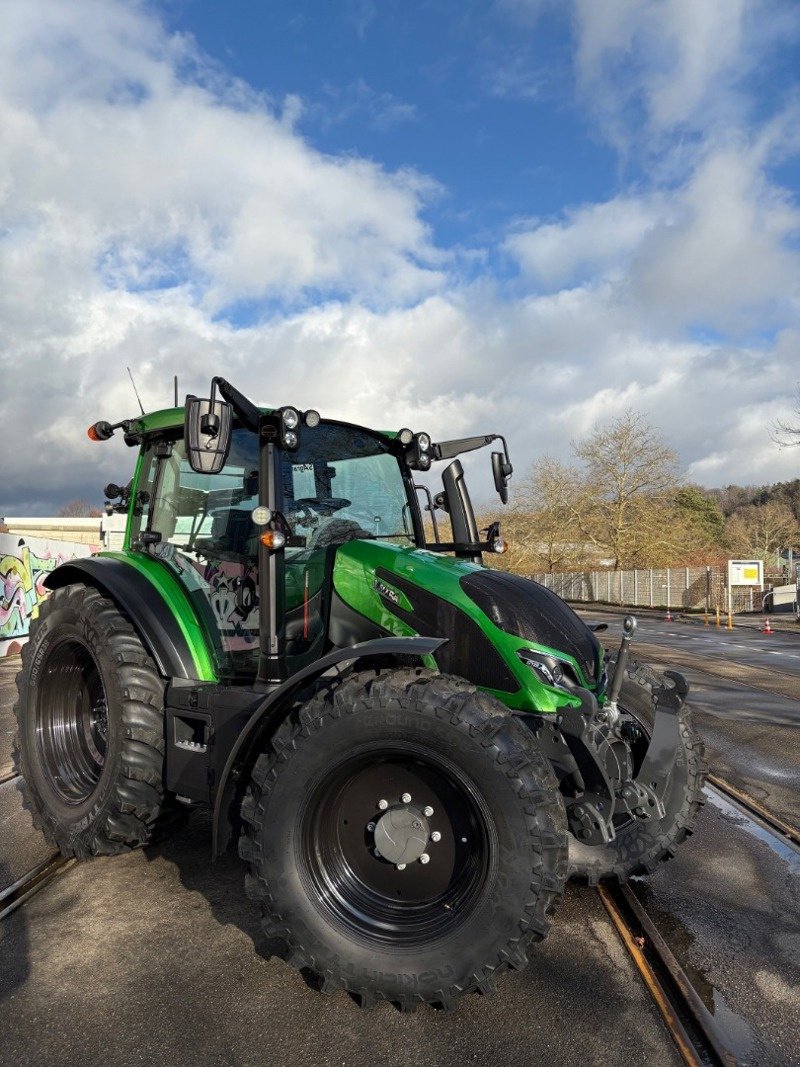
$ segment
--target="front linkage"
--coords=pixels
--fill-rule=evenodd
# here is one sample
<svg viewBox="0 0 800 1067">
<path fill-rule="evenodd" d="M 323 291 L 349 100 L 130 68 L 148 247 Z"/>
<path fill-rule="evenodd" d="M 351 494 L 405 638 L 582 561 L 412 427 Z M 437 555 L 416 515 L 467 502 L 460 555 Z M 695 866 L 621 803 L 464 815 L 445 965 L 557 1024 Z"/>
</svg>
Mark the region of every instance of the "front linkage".
<svg viewBox="0 0 800 1067">
<path fill-rule="evenodd" d="M 575 690 L 581 705 L 563 707 L 555 718 L 530 717 L 542 748 L 555 767 L 561 780 L 570 830 L 576 839 L 588 845 L 607 845 L 615 840 L 620 816 L 641 822 L 664 819 L 665 802 L 676 760 L 682 751 L 679 726 L 689 688 L 683 676 L 675 672 L 666 672 L 665 676 L 672 684 L 653 687 L 652 698 L 655 715 L 653 728 L 645 733 L 635 718 L 619 707 L 618 700 L 628 664 L 630 642 L 636 627 L 636 619 L 629 615 L 624 622 L 622 641 L 606 703 L 600 707 L 594 694 L 584 688 Z"/>
</svg>

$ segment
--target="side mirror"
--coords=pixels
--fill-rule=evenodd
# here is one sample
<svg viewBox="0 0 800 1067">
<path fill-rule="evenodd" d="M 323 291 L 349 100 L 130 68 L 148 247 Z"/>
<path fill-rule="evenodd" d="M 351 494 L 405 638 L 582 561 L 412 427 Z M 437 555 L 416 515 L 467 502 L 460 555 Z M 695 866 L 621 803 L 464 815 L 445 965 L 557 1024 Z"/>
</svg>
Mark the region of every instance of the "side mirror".
<svg viewBox="0 0 800 1067">
<path fill-rule="evenodd" d="M 507 504 L 508 500 L 508 481 L 513 471 L 512 465 L 507 460 L 503 453 L 495 451 L 491 454 L 493 476 L 495 487 L 503 504 Z"/>
<path fill-rule="evenodd" d="M 225 401 L 216 399 L 214 386 L 210 400 L 187 395 L 185 403 L 185 418 L 184 435 L 188 460 L 193 471 L 204 474 L 218 474 L 224 466 L 230 449 L 232 430 L 232 406 Z"/>
</svg>

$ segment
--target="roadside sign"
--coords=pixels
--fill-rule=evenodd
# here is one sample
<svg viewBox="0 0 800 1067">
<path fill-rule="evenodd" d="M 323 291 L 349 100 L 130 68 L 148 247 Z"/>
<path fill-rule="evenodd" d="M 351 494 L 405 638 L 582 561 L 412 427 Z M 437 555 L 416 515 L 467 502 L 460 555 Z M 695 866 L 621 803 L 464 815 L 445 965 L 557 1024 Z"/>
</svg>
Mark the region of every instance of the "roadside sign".
<svg viewBox="0 0 800 1067">
<path fill-rule="evenodd" d="M 728 588 L 730 589 L 735 586 L 763 586 L 763 560 L 728 560 Z"/>
</svg>

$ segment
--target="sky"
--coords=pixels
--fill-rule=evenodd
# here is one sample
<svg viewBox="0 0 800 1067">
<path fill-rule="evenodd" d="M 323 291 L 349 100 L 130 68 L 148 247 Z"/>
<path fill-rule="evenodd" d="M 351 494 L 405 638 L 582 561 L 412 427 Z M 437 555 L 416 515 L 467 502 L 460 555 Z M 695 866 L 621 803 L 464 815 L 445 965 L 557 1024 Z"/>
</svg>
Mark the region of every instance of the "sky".
<svg viewBox="0 0 800 1067">
<path fill-rule="evenodd" d="M 3 0 L 0 71 L 0 516 L 48 515 L 75 497 L 100 505 L 104 483 L 129 478 L 135 455 L 118 438 L 99 446 L 85 437 L 90 422 L 131 417 L 138 411 L 125 367 L 131 366 L 146 409 L 171 406 L 173 374 L 182 391 L 206 396 L 211 375 L 223 374 L 257 403 L 319 408 L 323 415 L 385 428 L 427 429 L 435 439 L 491 432 L 506 434 L 519 479 L 546 453 L 568 461 L 571 443 L 628 410 L 642 412 L 678 453 L 685 478 L 705 486 L 768 483 L 800 476 L 800 449 L 779 449 L 769 432 L 776 420 L 795 421 L 800 371 L 800 6 L 792 0 L 341 0 L 337 3 L 271 0 Z M 488 456 L 472 495 L 489 495 Z"/>
</svg>

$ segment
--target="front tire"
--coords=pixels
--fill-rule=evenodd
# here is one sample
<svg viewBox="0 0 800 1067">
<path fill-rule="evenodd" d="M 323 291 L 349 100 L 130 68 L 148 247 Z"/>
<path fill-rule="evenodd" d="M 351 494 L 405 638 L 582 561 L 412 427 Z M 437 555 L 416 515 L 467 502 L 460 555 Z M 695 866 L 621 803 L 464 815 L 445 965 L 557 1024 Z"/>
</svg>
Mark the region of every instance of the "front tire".
<svg viewBox="0 0 800 1067">
<path fill-rule="evenodd" d="M 22 654 L 22 669 L 17 678 L 19 696 L 15 708 L 18 733 L 14 756 L 15 768 L 22 777 L 23 802 L 46 839 L 66 856 L 81 858 L 118 853 L 149 842 L 163 806 L 164 683 L 133 627 L 114 604 L 94 589 L 76 583 L 57 590 L 42 603 Z"/>
<path fill-rule="evenodd" d="M 524 967 L 530 945 L 544 936 L 563 887 L 566 871 L 566 817 L 552 770 L 525 729 L 493 698 L 457 679 L 419 670 L 357 675 L 316 695 L 278 729 L 269 751 L 258 757 L 242 808 L 244 830 L 239 853 L 250 865 L 247 893 L 262 904 L 264 929 L 292 966 L 313 970 L 323 991 L 345 988 L 366 1007 L 377 998 L 394 1001 L 405 1011 L 427 1002 L 450 1007 L 460 994 L 474 990 L 492 992 L 495 975 L 508 967 Z"/>
</svg>

